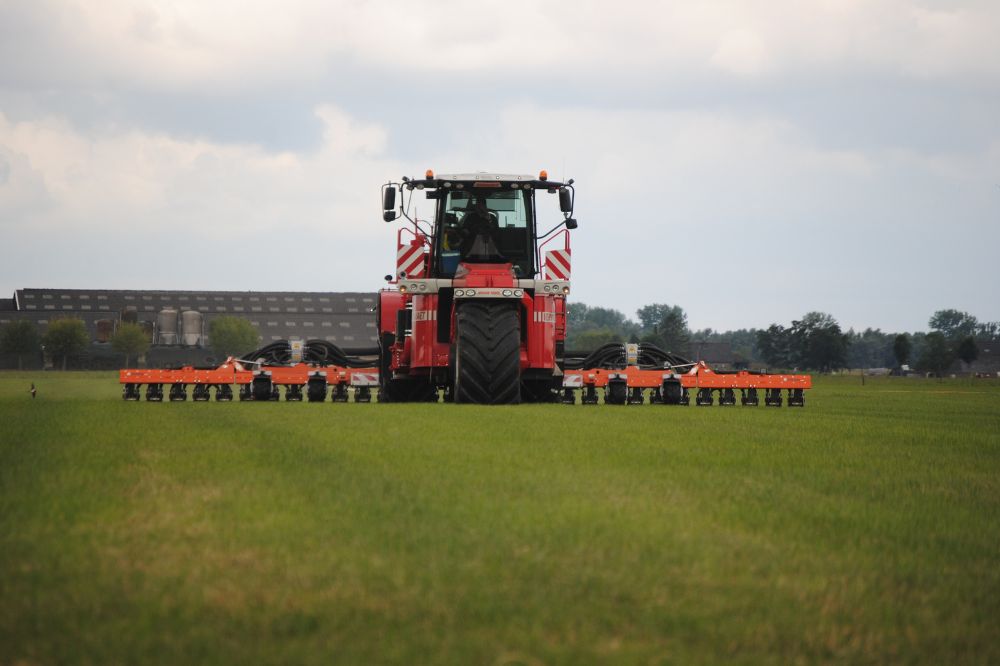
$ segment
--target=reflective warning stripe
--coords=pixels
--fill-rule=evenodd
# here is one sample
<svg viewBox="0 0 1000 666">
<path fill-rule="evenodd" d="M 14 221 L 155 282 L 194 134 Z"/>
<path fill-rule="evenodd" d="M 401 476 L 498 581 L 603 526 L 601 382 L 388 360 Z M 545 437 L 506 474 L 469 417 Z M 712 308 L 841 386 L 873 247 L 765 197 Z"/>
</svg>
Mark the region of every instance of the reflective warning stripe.
<svg viewBox="0 0 1000 666">
<path fill-rule="evenodd" d="M 415 321 L 437 321 L 437 310 L 416 310 L 414 314 Z"/>
<path fill-rule="evenodd" d="M 569 248 L 562 250 L 552 250 L 546 252 L 545 273 L 546 279 L 565 280 L 569 280 L 571 272 L 571 261 Z"/>
<path fill-rule="evenodd" d="M 408 277 L 414 277 L 422 274 L 424 266 L 424 256 L 423 245 L 418 243 L 399 246 L 397 253 L 397 277 L 400 273 L 404 273 Z"/>
<path fill-rule="evenodd" d="M 564 376 L 563 382 L 563 386 L 567 388 L 582 388 L 584 383 L 582 375 L 576 374 L 570 374 Z"/>
<path fill-rule="evenodd" d="M 533 320 L 538 323 L 555 323 L 556 319 L 556 314 L 552 312 L 535 311 L 534 313 Z"/>
<path fill-rule="evenodd" d="M 378 374 L 374 373 L 364 373 L 354 372 L 351 377 L 350 385 L 355 387 L 364 386 L 378 386 Z"/>
</svg>

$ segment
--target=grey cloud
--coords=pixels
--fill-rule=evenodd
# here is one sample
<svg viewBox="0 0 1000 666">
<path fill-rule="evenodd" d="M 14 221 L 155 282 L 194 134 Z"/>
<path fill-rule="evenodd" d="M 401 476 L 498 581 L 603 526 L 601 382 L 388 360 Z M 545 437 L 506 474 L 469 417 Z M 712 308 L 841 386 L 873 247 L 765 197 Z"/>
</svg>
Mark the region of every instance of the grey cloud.
<svg viewBox="0 0 1000 666">
<path fill-rule="evenodd" d="M 578 178 L 580 231 L 574 237 L 575 298 L 631 312 L 649 301 L 678 302 L 689 310 L 693 325 L 721 328 L 786 321 L 810 309 L 829 310 L 848 325 L 920 329 L 933 309 L 953 305 L 998 320 L 993 270 L 1000 205 L 1000 47 L 993 37 L 1000 25 L 994 3 L 829 3 L 823 11 L 805 3 L 642 3 L 614 12 L 604 3 L 582 3 L 573 11 L 531 3 L 399 7 L 391 3 L 291 4 L 273 17 L 251 7 L 231 18 L 211 3 L 65 3 L 52 0 L 0 4 L 0 112 L 8 127 L 0 142 L 8 174 L 0 186 L 0 212 L 12 242 L 31 251 L 2 262 L 0 289 L 81 279 L 69 258 L 85 252 L 101 255 L 112 242 L 127 258 L 87 266 L 86 276 L 105 286 L 360 289 L 374 288 L 390 259 L 394 229 L 380 224 L 374 201 L 379 182 L 425 169 L 541 169 Z M 296 257 L 275 257 L 262 275 L 226 271 L 150 272 L 146 253 L 183 257 L 186 264 L 210 266 L 217 247 L 256 248 L 306 238 L 313 247 L 349 248 L 322 277 Z M 335 139 L 354 147 L 333 156 L 329 122 L 315 113 L 326 104 L 342 111 Z M 499 11 L 519 20 L 487 21 Z"/>
</svg>

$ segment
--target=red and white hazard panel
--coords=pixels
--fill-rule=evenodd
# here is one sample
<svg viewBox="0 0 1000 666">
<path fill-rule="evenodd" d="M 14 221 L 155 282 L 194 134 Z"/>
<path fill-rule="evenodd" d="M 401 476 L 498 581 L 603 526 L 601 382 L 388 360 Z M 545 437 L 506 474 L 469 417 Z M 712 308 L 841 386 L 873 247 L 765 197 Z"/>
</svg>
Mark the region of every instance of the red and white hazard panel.
<svg viewBox="0 0 1000 666">
<path fill-rule="evenodd" d="M 406 277 L 416 277 L 423 274 L 425 258 L 423 243 L 415 241 L 410 243 L 399 246 L 397 252 L 397 277 L 404 273 Z"/>
<path fill-rule="evenodd" d="M 350 386 L 359 387 L 365 387 L 378 386 L 378 373 L 371 373 L 353 372 L 351 378 Z"/>
<path fill-rule="evenodd" d="M 569 249 L 563 249 L 561 250 L 550 250 L 545 253 L 545 279 L 556 280 L 569 280 L 571 272 L 571 258 Z"/>
</svg>

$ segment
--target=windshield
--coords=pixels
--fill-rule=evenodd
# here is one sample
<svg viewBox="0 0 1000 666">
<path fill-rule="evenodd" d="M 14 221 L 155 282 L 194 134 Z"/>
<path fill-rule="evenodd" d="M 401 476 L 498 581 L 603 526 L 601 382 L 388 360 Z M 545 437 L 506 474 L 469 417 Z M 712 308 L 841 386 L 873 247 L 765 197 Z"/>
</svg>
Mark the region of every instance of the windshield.
<svg viewBox="0 0 1000 666">
<path fill-rule="evenodd" d="M 438 249 L 438 276 L 451 278 L 459 262 L 476 263 L 513 263 L 519 276 L 530 277 L 534 275 L 534 252 L 531 198 L 528 192 L 520 189 L 510 190 L 478 188 L 471 190 L 446 191 L 441 204 L 437 237 Z"/>
</svg>

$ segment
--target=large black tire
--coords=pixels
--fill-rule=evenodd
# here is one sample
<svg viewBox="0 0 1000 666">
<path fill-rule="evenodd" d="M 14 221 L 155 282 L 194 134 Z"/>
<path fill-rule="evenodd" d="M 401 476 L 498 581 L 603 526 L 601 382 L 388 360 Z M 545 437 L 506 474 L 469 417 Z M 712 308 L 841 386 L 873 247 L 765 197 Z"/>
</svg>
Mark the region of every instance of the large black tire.
<svg viewBox="0 0 1000 666">
<path fill-rule="evenodd" d="M 513 304 L 504 300 L 467 301 L 458 307 L 456 315 L 455 374 L 454 396 L 457 403 L 494 404 L 514 404 L 520 402 L 520 327 L 518 313 Z"/>
</svg>

